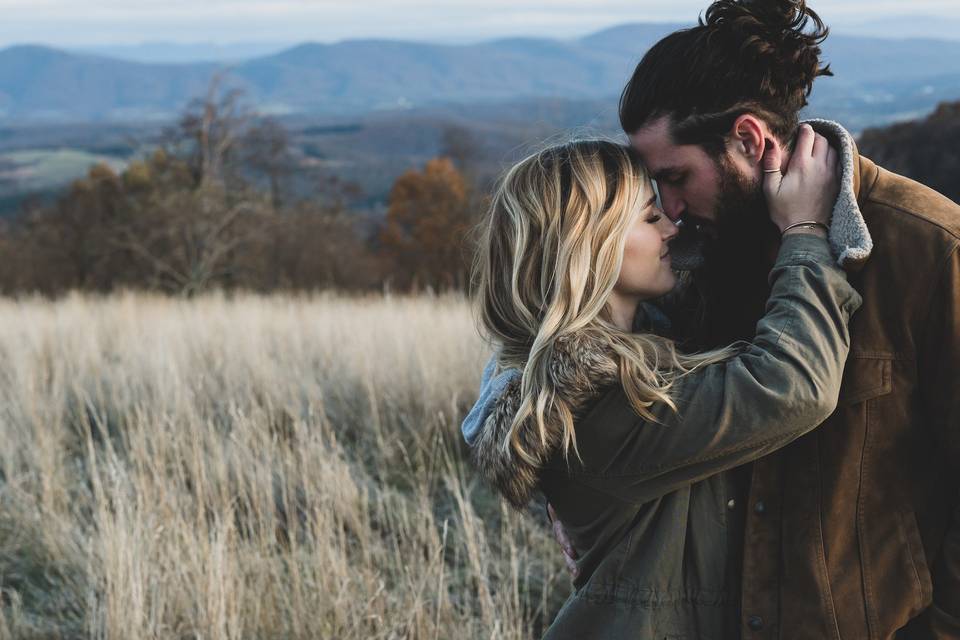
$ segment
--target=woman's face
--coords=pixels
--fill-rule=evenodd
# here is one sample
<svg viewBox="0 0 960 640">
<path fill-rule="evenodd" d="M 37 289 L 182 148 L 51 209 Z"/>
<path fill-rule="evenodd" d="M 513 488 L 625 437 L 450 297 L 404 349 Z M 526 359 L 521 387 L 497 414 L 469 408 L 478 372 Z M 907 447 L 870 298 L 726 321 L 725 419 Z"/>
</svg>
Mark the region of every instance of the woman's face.
<svg viewBox="0 0 960 640">
<path fill-rule="evenodd" d="M 614 291 L 623 296 L 643 300 L 659 297 L 671 291 L 676 284 L 676 275 L 672 269 L 668 242 L 677 235 L 678 229 L 656 204 L 655 196 L 641 206 L 641 210 L 635 216 L 627 235 L 622 266 Z M 647 192 L 654 193 L 651 185 Z"/>
</svg>

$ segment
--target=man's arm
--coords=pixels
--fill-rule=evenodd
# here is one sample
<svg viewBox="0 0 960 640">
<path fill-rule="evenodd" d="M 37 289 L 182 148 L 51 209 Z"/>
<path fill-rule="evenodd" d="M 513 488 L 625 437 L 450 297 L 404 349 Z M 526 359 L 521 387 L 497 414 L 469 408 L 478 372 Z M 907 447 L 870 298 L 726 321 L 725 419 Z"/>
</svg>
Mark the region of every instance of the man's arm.
<svg viewBox="0 0 960 640">
<path fill-rule="evenodd" d="M 945 449 L 953 467 L 960 463 L 960 241 L 947 257 L 933 288 L 927 321 L 923 327 L 925 334 L 921 349 L 918 375 L 926 418 L 933 427 L 938 440 Z M 931 567 L 934 587 L 933 594 L 934 604 L 926 613 L 932 638 L 960 638 L 960 493 L 958 493 L 953 518 L 935 565 Z M 957 478 L 950 478 L 951 483 L 957 484 Z"/>
</svg>

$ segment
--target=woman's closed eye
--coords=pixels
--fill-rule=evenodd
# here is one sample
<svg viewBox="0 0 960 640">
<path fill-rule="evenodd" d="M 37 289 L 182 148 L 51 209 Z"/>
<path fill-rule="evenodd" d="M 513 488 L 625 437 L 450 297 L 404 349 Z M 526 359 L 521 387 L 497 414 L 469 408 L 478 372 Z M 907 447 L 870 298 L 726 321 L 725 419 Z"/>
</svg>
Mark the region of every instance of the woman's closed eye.
<svg viewBox="0 0 960 640">
<path fill-rule="evenodd" d="M 651 215 L 647 217 L 646 221 L 647 223 L 654 224 L 660 221 L 662 217 L 660 214 L 651 214 Z"/>
</svg>

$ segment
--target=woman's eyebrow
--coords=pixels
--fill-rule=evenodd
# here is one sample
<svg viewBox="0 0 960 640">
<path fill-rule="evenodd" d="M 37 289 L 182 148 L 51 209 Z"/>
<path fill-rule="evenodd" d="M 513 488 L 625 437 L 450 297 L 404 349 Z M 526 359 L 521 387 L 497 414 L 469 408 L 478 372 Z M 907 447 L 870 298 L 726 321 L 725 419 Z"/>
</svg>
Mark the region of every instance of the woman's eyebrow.
<svg viewBox="0 0 960 640">
<path fill-rule="evenodd" d="M 644 209 L 648 208 L 656 203 L 657 199 L 657 195 L 654 195 L 651 199 L 644 204 L 643 209 Z"/>
</svg>

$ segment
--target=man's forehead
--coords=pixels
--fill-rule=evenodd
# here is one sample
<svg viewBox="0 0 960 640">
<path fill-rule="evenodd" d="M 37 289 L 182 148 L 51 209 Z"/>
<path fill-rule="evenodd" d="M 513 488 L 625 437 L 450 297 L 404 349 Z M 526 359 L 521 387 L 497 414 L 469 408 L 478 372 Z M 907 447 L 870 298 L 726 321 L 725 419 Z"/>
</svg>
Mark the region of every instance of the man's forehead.
<svg viewBox="0 0 960 640">
<path fill-rule="evenodd" d="M 682 160 L 683 148 L 673 143 L 668 116 L 663 116 L 633 133 L 629 137 L 632 146 L 639 155 L 651 172 L 658 172 Z"/>
</svg>

